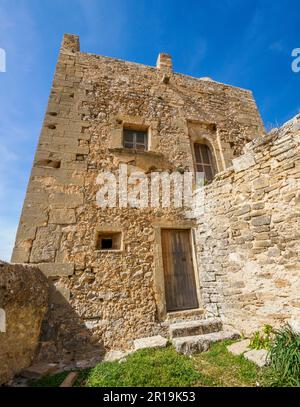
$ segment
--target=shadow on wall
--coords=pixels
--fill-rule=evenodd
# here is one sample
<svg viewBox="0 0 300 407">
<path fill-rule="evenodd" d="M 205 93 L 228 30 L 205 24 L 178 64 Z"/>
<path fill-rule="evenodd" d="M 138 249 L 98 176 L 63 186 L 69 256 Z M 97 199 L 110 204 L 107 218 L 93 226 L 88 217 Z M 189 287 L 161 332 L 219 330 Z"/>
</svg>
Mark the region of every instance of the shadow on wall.
<svg viewBox="0 0 300 407">
<path fill-rule="evenodd" d="M 50 286 L 50 298 L 48 310 L 41 325 L 41 330 L 39 344 L 36 352 L 35 361 L 44 361 L 66 365 L 70 367 L 85 367 L 91 365 L 102 359 L 105 352 L 103 343 L 99 343 L 98 338 L 92 336 L 91 332 L 86 326 L 63 295 L 55 289 L 55 287 L 52 283 Z"/>
<path fill-rule="evenodd" d="M 24 369 L 36 362 L 50 362 L 58 364 L 58 369 L 66 365 L 72 367 L 81 367 L 101 360 L 104 352 L 102 344 L 94 343 L 91 333 L 63 296 L 56 290 L 54 285 L 43 274 L 38 267 L 21 264 L 11 264 L 0 262 L 0 302 L 2 327 L 0 333 L 0 385 L 7 382 Z"/>
</svg>

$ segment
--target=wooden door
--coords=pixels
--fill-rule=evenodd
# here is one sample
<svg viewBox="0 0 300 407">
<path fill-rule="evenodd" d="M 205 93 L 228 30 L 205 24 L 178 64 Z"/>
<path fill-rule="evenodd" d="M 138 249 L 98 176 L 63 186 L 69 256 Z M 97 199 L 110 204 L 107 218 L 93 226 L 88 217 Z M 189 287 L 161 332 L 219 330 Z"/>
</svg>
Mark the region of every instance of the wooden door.
<svg viewBox="0 0 300 407">
<path fill-rule="evenodd" d="M 195 277 L 192 255 L 191 239 L 190 230 L 181 229 L 177 230 L 171 229 L 162 229 L 161 234 L 162 250 L 164 273 L 165 291 L 167 311 L 183 310 L 197 308 L 199 306 L 198 302 Z"/>
</svg>

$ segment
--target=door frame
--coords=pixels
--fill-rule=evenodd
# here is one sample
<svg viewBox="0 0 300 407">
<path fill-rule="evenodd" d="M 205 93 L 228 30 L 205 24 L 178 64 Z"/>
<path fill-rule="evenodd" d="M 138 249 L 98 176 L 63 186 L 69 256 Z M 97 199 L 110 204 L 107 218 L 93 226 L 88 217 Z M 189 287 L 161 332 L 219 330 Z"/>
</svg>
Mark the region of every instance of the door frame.
<svg viewBox="0 0 300 407">
<path fill-rule="evenodd" d="M 161 321 L 165 320 L 168 315 L 172 315 L 173 313 L 194 311 L 197 310 L 202 310 L 201 288 L 199 274 L 198 264 L 196 255 L 195 234 L 195 226 L 189 222 L 177 224 L 165 222 L 154 226 L 155 257 L 154 255 L 155 262 L 154 267 L 154 281 L 155 297 L 158 314 L 158 319 Z M 165 284 L 163 258 L 161 236 L 161 229 L 177 230 L 180 229 L 189 231 L 192 257 L 192 261 L 195 278 L 196 289 L 198 304 L 199 308 L 190 310 L 174 311 L 168 312 L 166 307 Z"/>
</svg>

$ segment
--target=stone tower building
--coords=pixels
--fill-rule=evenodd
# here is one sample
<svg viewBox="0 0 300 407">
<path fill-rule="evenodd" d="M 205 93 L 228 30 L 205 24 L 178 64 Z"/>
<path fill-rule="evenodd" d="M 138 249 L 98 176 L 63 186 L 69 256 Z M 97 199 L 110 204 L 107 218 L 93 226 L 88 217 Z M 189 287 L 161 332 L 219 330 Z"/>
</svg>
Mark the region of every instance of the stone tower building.
<svg viewBox="0 0 300 407">
<path fill-rule="evenodd" d="M 81 52 L 78 36 L 66 34 L 63 39 L 47 108 L 29 182 L 12 258 L 14 263 L 29 263 L 37 265 L 53 283 L 48 316 L 41 339 L 41 354 L 53 359 L 55 355 L 67 355 L 91 343 L 110 348 L 127 348 L 134 339 L 166 333 L 170 322 L 216 316 L 240 329 L 266 322 L 275 311 L 265 311 L 267 298 L 258 298 L 257 287 L 246 288 L 245 267 L 253 278 L 251 285 L 268 261 L 261 256 L 273 249 L 273 257 L 281 256 L 284 249 L 271 226 L 264 194 L 271 192 L 267 164 L 263 165 L 260 160 L 269 159 L 264 153 L 253 150 L 265 136 L 264 128 L 251 92 L 216 82 L 208 78 L 194 78 L 173 72 L 171 55 L 161 53 L 154 67 Z M 205 213 L 199 217 L 188 217 L 184 208 L 166 207 L 99 207 L 96 202 L 99 173 L 106 171 L 119 174 L 121 164 L 126 164 L 129 172 L 140 171 L 150 176 L 151 172 L 204 172 L 207 180 Z M 254 312 L 265 309 L 250 325 L 247 305 Z M 277 280 L 285 280 L 278 271 Z"/>
</svg>

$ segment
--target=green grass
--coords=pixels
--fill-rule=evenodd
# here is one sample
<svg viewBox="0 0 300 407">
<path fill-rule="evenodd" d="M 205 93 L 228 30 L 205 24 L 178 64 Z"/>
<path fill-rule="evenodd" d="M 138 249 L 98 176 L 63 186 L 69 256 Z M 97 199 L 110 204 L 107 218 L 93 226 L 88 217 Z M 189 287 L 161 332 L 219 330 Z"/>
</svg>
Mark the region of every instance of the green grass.
<svg viewBox="0 0 300 407">
<path fill-rule="evenodd" d="M 148 386 L 158 387 L 169 386 L 190 386 L 200 379 L 200 375 L 193 365 L 193 361 L 187 356 L 180 355 L 170 346 L 165 349 L 160 349 L 156 350 L 150 349 L 142 350 L 127 357 L 127 360 L 123 362 L 103 363 L 98 365 L 88 373 L 85 385 L 89 387 L 118 386 L 122 387 L 127 386 L 141 387 Z"/>
<path fill-rule="evenodd" d="M 227 346 L 235 341 L 223 341 L 213 345 L 208 352 L 201 353 L 194 355 L 195 365 L 200 372 L 205 375 L 206 381 L 210 381 L 210 386 L 217 387 L 245 387 L 268 386 L 272 376 L 272 372 L 267 368 L 259 368 L 253 363 L 249 361 L 242 356 L 236 356 L 228 352 L 226 346 Z M 206 384 L 200 381 L 197 385 L 201 386 Z"/>
<path fill-rule="evenodd" d="M 69 372 L 62 372 L 51 376 L 47 376 L 42 378 L 38 380 L 30 380 L 29 382 L 29 386 L 34 387 L 59 387 L 59 386 L 63 381 L 65 379 Z"/>
<path fill-rule="evenodd" d="M 293 386 L 300 387 L 300 335 L 293 331 L 293 329 L 288 325 L 287 325 L 278 330 L 274 331 L 275 336 L 270 346 L 269 357 L 270 357 L 271 367 L 276 373 L 273 384 L 275 386 Z"/>
<path fill-rule="evenodd" d="M 126 386 L 141 387 L 149 386 L 157 387 L 170 386 L 183 387 L 188 386 L 235 387 L 268 386 L 276 382 L 273 370 L 269 368 L 259 368 L 242 356 L 234 356 L 227 351 L 226 346 L 234 341 L 225 341 L 213 345 L 208 352 L 195 354 L 190 357 L 178 354 L 172 346 L 162 349 L 153 350 L 153 349 L 142 350 L 128 356 L 125 361 L 108 362 L 102 363 L 93 368 L 81 371 L 74 386 L 93 387 L 122 387 Z M 41 379 L 31 385 L 42 387 L 49 386 L 58 386 L 64 379 L 67 373 L 64 372 L 54 376 Z"/>
</svg>

